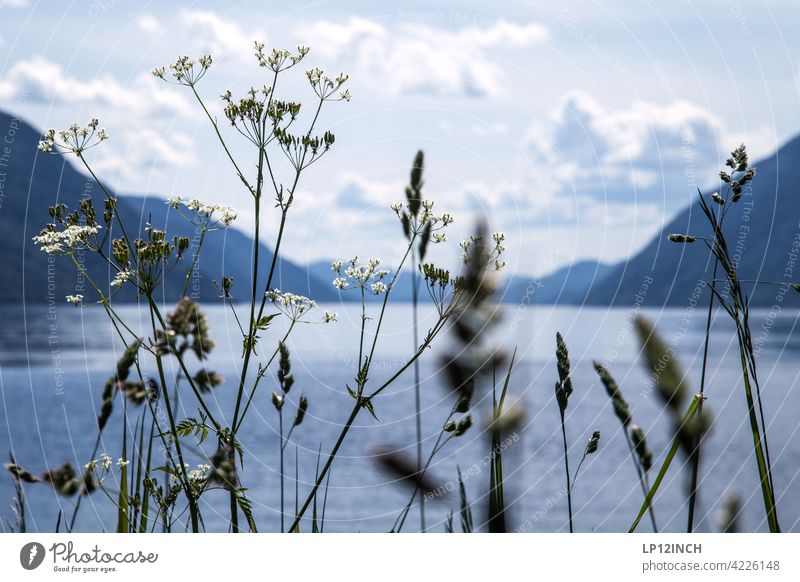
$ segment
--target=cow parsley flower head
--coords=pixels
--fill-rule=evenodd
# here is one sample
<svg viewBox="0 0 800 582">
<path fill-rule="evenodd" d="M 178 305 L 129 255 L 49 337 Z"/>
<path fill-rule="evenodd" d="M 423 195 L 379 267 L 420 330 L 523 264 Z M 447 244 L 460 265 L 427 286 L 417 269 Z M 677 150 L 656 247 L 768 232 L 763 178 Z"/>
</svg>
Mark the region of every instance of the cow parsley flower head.
<svg viewBox="0 0 800 582">
<path fill-rule="evenodd" d="M 199 216 L 205 219 L 204 227 L 210 230 L 214 230 L 230 226 L 236 219 L 238 215 L 234 209 L 229 206 L 205 203 L 196 198 L 185 200 L 180 197 L 172 197 L 167 200 L 166 204 L 177 211 L 185 219 L 193 224 L 197 224 L 196 216 Z M 195 217 L 188 216 L 181 212 L 183 208 L 196 215 Z"/>
<path fill-rule="evenodd" d="M 300 62 L 309 52 L 309 48 L 303 45 L 297 46 L 297 52 L 293 53 L 286 49 L 278 49 L 274 48 L 267 52 L 264 43 L 256 41 L 254 44 L 256 58 L 260 66 L 271 69 L 273 72 L 278 73 L 288 69 Z"/>
<path fill-rule="evenodd" d="M 100 455 L 99 461 L 103 469 L 107 471 L 111 468 L 113 462 L 111 457 L 105 453 Z"/>
<path fill-rule="evenodd" d="M 71 304 L 77 307 L 81 305 L 83 300 L 84 296 L 80 294 L 75 294 L 77 295 L 67 295 L 66 297 L 66 301 Z"/>
<path fill-rule="evenodd" d="M 43 152 L 57 154 L 72 154 L 79 155 L 83 152 L 96 146 L 109 138 L 108 134 L 105 129 L 99 128 L 99 119 L 92 118 L 84 127 L 73 123 L 67 130 L 57 131 L 51 128 L 45 132 L 38 144 L 38 149 Z"/>
<path fill-rule="evenodd" d="M 333 281 L 333 286 L 339 289 L 359 288 L 376 295 L 386 292 L 389 288 L 383 281 L 389 274 L 389 270 L 379 268 L 382 261 L 378 258 L 367 259 L 364 263 L 359 262 L 359 256 L 354 256 L 346 261 L 336 261 L 332 263 L 332 270 L 338 275 Z"/>
<path fill-rule="evenodd" d="M 317 306 L 316 302 L 307 297 L 289 292 L 283 292 L 279 289 L 274 289 L 266 293 L 266 297 L 285 315 L 295 322 L 300 321 L 304 315 Z"/>
<path fill-rule="evenodd" d="M 496 232 L 492 234 L 491 239 L 494 244 L 492 246 L 486 245 L 480 236 L 473 235 L 469 239 L 458 243 L 462 250 L 462 263 L 467 264 L 477 257 L 483 264 L 487 270 L 501 271 L 507 263 L 499 258 L 505 252 L 506 248 L 503 244 L 506 239 L 505 233 L 500 232 Z M 476 256 L 473 256 L 475 252 L 480 254 Z"/>
<path fill-rule="evenodd" d="M 133 272 L 129 269 L 121 269 L 115 276 L 111 283 L 111 287 L 120 287 L 133 276 Z"/>
<path fill-rule="evenodd" d="M 334 78 L 327 76 L 323 70 L 318 67 L 306 70 L 306 75 L 313 90 L 319 96 L 321 100 L 330 100 L 349 101 L 351 97 L 350 91 L 346 89 L 340 90 L 349 78 L 349 74 L 341 73 Z"/>
<path fill-rule="evenodd" d="M 213 59 L 209 53 L 201 56 L 195 60 L 187 56 L 180 56 L 175 61 L 166 67 L 162 66 L 154 68 L 151 72 L 156 77 L 168 82 L 186 86 L 194 86 L 206 73 L 212 65 Z M 168 78 L 168 71 L 172 78 Z"/>
<path fill-rule="evenodd" d="M 209 473 L 211 466 L 207 464 L 200 464 L 196 468 L 192 470 L 187 472 L 187 477 L 190 482 L 197 482 L 206 479 Z"/>
<path fill-rule="evenodd" d="M 446 236 L 443 231 L 455 221 L 450 213 L 437 214 L 434 210 L 436 201 L 411 199 L 404 203 L 398 202 L 389 206 L 395 213 L 403 226 L 404 233 L 408 239 L 413 235 L 420 237 L 427 237 L 429 242 L 440 243 L 446 241 Z"/>
<path fill-rule="evenodd" d="M 370 288 L 375 295 L 379 295 L 387 291 L 388 287 L 384 283 L 379 281 L 370 285 Z"/>
<path fill-rule="evenodd" d="M 337 320 L 337 313 L 333 312 L 330 312 L 326 310 L 323 315 L 323 322 L 325 323 L 329 323 L 336 322 Z"/>
</svg>

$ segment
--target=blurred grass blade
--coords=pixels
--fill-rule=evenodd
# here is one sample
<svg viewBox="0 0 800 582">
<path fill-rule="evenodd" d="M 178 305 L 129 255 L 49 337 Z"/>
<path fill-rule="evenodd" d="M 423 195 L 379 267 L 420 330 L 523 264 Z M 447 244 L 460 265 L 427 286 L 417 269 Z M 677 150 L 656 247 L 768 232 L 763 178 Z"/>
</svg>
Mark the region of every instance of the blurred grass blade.
<svg viewBox="0 0 800 582">
<path fill-rule="evenodd" d="M 681 445 L 680 431 L 678 431 L 673 439 L 673 443 L 661 467 L 655 480 L 642 505 L 637 517 L 629 529 L 629 533 L 633 533 L 650 506 L 659 487 Z M 683 419 L 683 424 L 686 425 L 692 420 L 703 397 L 699 395 L 695 395 Z"/>
</svg>

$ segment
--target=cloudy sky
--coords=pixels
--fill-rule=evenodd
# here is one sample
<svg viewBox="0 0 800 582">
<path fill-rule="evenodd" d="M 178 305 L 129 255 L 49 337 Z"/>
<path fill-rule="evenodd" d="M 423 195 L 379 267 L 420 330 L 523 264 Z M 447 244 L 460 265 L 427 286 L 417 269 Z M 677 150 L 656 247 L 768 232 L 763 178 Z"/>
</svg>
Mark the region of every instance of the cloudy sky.
<svg viewBox="0 0 800 582">
<path fill-rule="evenodd" d="M 450 236 L 453 243 L 466 235 L 476 215 L 485 215 L 508 235 L 509 262 L 518 272 L 543 274 L 577 259 L 619 260 L 640 248 L 664 220 L 690 202 L 697 186 L 707 187 L 728 151 L 744 140 L 756 156 L 766 155 L 800 131 L 797 79 L 800 43 L 795 1 L 558 2 L 388 1 L 197 2 L 165 3 L 106 0 L 75 2 L 0 0 L 0 105 L 43 129 L 99 117 L 112 136 L 96 153 L 95 167 L 119 192 L 192 196 L 231 204 L 241 211 L 240 229 L 252 228 L 251 200 L 233 174 L 197 104 L 185 88 L 159 82 L 148 71 L 181 55 L 213 54 L 216 62 L 198 88 L 215 114 L 222 112 L 218 95 L 229 88 L 236 94 L 269 81 L 251 54 L 254 39 L 279 48 L 306 44 L 312 49 L 302 66 L 349 73 L 352 102 L 329 104 L 319 123 L 337 134 L 334 149 L 304 175 L 291 215 L 286 252 L 298 262 L 356 254 L 394 256 L 402 237 L 389 203 L 401 199 L 412 156 L 420 147 L 427 155 L 426 195 L 457 218 Z M 313 95 L 301 69 L 288 73 L 279 93 L 283 98 L 309 102 Z M 232 131 L 226 133 L 236 154 L 253 167 L 245 142 Z M 265 219 L 274 227 L 274 211 Z"/>
</svg>

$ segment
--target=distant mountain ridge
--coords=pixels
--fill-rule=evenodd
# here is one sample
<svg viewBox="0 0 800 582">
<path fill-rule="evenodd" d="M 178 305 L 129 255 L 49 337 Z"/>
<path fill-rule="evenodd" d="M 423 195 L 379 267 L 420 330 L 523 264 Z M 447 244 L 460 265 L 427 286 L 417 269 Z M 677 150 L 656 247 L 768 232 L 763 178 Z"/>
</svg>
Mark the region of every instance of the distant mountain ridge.
<svg viewBox="0 0 800 582">
<path fill-rule="evenodd" d="M 41 133 L 27 123 L 0 111 L 0 132 L 13 127 L 13 143 L 0 148 L 0 231 L 5 235 L 0 272 L 0 302 L 63 303 L 64 295 L 78 293 L 93 296 L 69 259 L 44 255 L 31 241 L 49 219 L 47 208 L 59 202 L 73 208 L 88 195 L 101 209 L 103 195 L 97 183 L 77 170 L 68 158 L 41 153 L 36 149 Z M 678 214 L 639 252 L 627 260 L 611 265 L 589 260 L 576 262 L 542 278 L 508 274 L 498 290 L 498 299 L 506 303 L 669 306 L 692 304 L 711 275 L 712 262 L 701 244 L 683 245 L 667 242 L 666 235 L 673 232 L 707 236 L 711 233 L 696 202 Z M 726 219 L 726 233 L 738 257 L 740 278 L 800 282 L 800 162 L 800 136 L 783 145 L 775 154 L 755 164 L 758 171 L 752 186 L 739 203 L 732 206 Z M 218 300 L 219 290 L 212 284 L 225 276 L 234 278 L 234 299 L 247 301 L 251 284 L 252 238 L 235 227 L 206 236 L 197 274 L 192 280 L 192 295 L 203 301 Z M 279 256 L 273 287 L 307 295 L 321 302 L 359 300 L 356 293 L 340 293 L 331 286 L 330 262 L 319 261 L 303 267 Z M 158 196 L 120 195 L 117 206 L 126 224 L 136 224 L 139 233 L 147 221 L 173 235 L 193 237 L 193 226 L 182 219 Z M 773 285 L 751 289 L 752 306 L 800 305 L 800 294 Z M 84 256 L 84 266 L 94 281 L 107 288 L 114 273 L 94 256 Z M 160 299 L 167 302 L 177 300 L 183 289 L 185 269 L 176 269 L 165 283 Z M 399 276 L 393 296 L 398 302 L 411 300 L 411 274 L 406 270 Z M 261 265 L 259 287 L 263 287 L 273 251 L 262 243 L 259 253 Z M 120 301 L 138 300 L 130 287 L 114 298 Z M 429 301 L 428 294 L 421 290 L 420 301 Z"/>
<path fill-rule="evenodd" d="M 800 140 L 798 136 L 785 144 L 770 156 L 753 164 L 758 169 L 750 190 L 745 192 L 741 200 L 731 206 L 725 219 L 725 235 L 738 266 L 738 275 L 741 280 L 759 279 L 763 281 L 800 282 Z M 693 304 L 699 288 L 712 278 L 713 263 L 708 251 L 700 242 L 692 244 L 675 244 L 667 240 L 667 234 L 674 233 L 711 237 L 712 233 L 696 201 L 670 220 L 644 248 L 632 257 L 613 266 L 605 276 L 597 280 L 587 289 L 584 299 L 587 304 L 604 305 L 683 306 Z M 743 283 L 750 297 L 751 307 L 800 306 L 800 293 L 782 286 Z M 702 195 L 709 198 L 712 190 Z"/>
</svg>

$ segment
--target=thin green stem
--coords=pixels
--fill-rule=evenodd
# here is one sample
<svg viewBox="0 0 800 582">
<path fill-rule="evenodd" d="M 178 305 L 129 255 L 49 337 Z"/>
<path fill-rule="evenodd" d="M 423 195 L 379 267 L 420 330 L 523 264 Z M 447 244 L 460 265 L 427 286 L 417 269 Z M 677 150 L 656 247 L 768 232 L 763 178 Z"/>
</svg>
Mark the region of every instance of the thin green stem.
<svg viewBox="0 0 800 582">
<path fill-rule="evenodd" d="M 569 529 L 570 533 L 574 533 L 573 526 L 573 521 L 572 502 L 570 472 L 569 467 L 568 448 L 565 424 L 565 417 L 562 410 L 560 417 L 561 417 L 561 429 L 563 441 L 564 457 L 565 470 L 567 487 L 568 506 L 569 524 Z"/>
<path fill-rule="evenodd" d="M 414 390 L 415 412 L 416 445 L 417 463 L 417 470 L 421 472 L 423 455 L 422 448 L 422 418 L 420 384 L 420 370 L 419 361 L 415 361 L 414 366 Z M 412 309 L 412 322 L 413 346 L 415 349 L 419 342 L 418 337 L 418 283 L 416 253 L 412 251 L 411 262 Z M 425 500 L 423 495 L 420 499 L 419 511 L 420 509 L 420 532 L 426 533 L 425 507 Z"/>
</svg>

